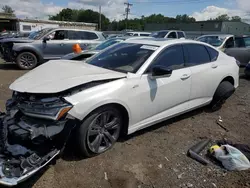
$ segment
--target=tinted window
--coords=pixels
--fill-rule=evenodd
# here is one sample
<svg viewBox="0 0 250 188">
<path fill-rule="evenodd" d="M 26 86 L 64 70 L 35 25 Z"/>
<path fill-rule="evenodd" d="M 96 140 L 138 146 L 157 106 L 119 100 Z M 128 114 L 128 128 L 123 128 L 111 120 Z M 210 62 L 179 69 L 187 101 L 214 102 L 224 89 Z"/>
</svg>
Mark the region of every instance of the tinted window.
<svg viewBox="0 0 250 188">
<path fill-rule="evenodd" d="M 250 37 L 245 37 L 247 38 L 244 38 L 245 45 L 246 47 L 250 47 Z"/>
<path fill-rule="evenodd" d="M 183 50 L 181 45 L 177 45 L 175 46 L 174 46 L 167 48 L 160 53 L 160 54 L 155 60 L 151 66 L 150 65 L 149 71 L 151 70 L 152 66 L 158 65 L 163 66 L 167 68 L 169 68 L 173 70 L 179 69 L 184 67 L 184 59 Z"/>
<path fill-rule="evenodd" d="M 235 47 L 245 47 L 245 42 L 243 38 L 241 37 L 236 37 L 235 40 Z"/>
<path fill-rule="evenodd" d="M 149 36 L 151 34 L 140 34 L 140 36 Z"/>
<path fill-rule="evenodd" d="M 158 32 L 151 34 L 152 37 L 157 38 L 165 38 L 165 37 L 168 33 L 168 31 L 161 31 L 159 32 Z"/>
<path fill-rule="evenodd" d="M 204 36 L 206 37 L 202 37 L 197 39 L 198 41 L 207 43 L 213 46 L 217 47 L 221 46 L 223 42 L 225 39 L 221 38 L 220 38 L 217 36 Z"/>
<path fill-rule="evenodd" d="M 178 38 L 185 38 L 185 36 L 183 32 L 178 32 Z"/>
<path fill-rule="evenodd" d="M 52 33 L 47 37 L 49 37 L 53 40 L 63 40 L 67 38 L 67 31 L 63 30 L 58 30 Z"/>
<path fill-rule="evenodd" d="M 227 48 L 233 48 L 234 46 L 234 39 L 235 38 L 231 37 L 228 39 L 227 40 L 224 47 Z"/>
<path fill-rule="evenodd" d="M 218 51 L 215 50 L 207 46 L 206 47 L 206 48 L 209 53 L 211 62 L 214 61 L 216 61 L 218 57 L 219 54 Z"/>
<path fill-rule="evenodd" d="M 185 64 L 188 66 L 193 66 L 202 64 L 210 62 L 210 57 L 207 50 L 206 50 L 205 46 L 197 44 L 188 44 L 184 45 L 184 47 L 186 50 L 188 54 L 188 62 Z"/>
<path fill-rule="evenodd" d="M 168 36 L 168 38 L 177 38 L 176 32 L 171 32 Z"/>
<path fill-rule="evenodd" d="M 69 39 L 72 40 L 91 40 L 96 39 L 98 38 L 96 34 L 91 32 L 81 31 L 68 31 Z"/>
<path fill-rule="evenodd" d="M 95 33 L 91 32 L 86 32 L 87 40 L 91 40 L 98 39 L 98 37 Z"/>
<path fill-rule="evenodd" d="M 112 70 L 123 72 L 136 72 L 144 63 L 158 47 L 157 46 L 149 45 L 138 44 L 128 43 L 120 43 L 116 45 L 112 47 L 112 46 L 108 49 L 103 51 L 87 61 L 88 64 L 90 64 Z"/>
</svg>

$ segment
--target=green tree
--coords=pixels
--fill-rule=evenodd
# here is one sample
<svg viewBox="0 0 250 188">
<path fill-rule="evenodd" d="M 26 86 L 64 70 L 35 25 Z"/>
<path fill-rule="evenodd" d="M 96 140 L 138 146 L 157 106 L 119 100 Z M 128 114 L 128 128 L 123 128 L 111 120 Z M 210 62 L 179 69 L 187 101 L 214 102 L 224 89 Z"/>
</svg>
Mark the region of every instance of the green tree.
<svg viewBox="0 0 250 188">
<path fill-rule="evenodd" d="M 219 21 L 229 21 L 230 19 L 230 18 L 227 14 L 223 14 L 221 15 L 214 19 L 214 20 Z"/>
<path fill-rule="evenodd" d="M 14 16 L 15 16 L 14 12 L 15 12 L 10 6 L 6 5 L 2 7 L 3 12 L 9 14 L 13 15 Z"/>
<path fill-rule="evenodd" d="M 186 14 L 182 15 L 177 15 L 176 18 L 176 22 L 180 22 L 184 23 L 195 22 L 196 21 L 195 18 L 191 17 L 190 17 Z"/>
<path fill-rule="evenodd" d="M 232 16 L 231 21 L 239 21 L 240 22 L 241 21 L 241 17 L 237 16 Z"/>
</svg>

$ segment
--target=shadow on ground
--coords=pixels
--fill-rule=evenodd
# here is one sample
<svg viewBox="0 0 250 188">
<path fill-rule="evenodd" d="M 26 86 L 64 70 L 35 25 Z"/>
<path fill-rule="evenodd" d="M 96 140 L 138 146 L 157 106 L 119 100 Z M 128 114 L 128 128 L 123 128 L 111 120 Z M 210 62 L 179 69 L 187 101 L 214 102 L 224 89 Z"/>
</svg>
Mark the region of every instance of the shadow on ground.
<svg viewBox="0 0 250 188">
<path fill-rule="evenodd" d="M 20 70 L 21 71 L 17 66 L 16 64 L 12 63 L 3 63 L 1 64 L 0 65 L 0 69 L 5 70 Z"/>
</svg>

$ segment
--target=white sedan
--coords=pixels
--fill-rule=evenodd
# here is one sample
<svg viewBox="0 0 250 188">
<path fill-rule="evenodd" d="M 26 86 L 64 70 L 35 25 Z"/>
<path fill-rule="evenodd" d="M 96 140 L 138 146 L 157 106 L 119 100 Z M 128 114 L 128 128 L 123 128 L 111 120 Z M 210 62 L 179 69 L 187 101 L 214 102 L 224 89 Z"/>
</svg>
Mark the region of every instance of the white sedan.
<svg viewBox="0 0 250 188">
<path fill-rule="evenodd" d="M 238 86 L 239 68 L 234 58 L 228 56 L 209 45 L 195 41 L 187 40 L 145 39 L 137 39 L 120 43 L 110 47 L 92 57 L 85 62 L 65 60 L 55 60 L 42 65 L 16 80 L 9 88 L 14 91 L 12 97 L 6 104 L 7 113 L 0 121 L 4 128 L 0 144 L 5 146 L 5 151 L 13 156 L 23 156 L 19 166 L 17 161 L 21 159 L 16 157 L 15 161 L 3 159 L 0 170 L 0 183 L 7 185 L 14 185 L 26 179 L 40 169 L 61 152 L 73 128 L 77 130 L 74 135 L 77 140 L 77 146 L 82 155 L 90 157 L 104 152 L 112 147 L 122 133 L 130 134 L 159 122 L 209 104 L 213 110 L 219 109 L 226 99 L 230 97 Z"/>
</svg>

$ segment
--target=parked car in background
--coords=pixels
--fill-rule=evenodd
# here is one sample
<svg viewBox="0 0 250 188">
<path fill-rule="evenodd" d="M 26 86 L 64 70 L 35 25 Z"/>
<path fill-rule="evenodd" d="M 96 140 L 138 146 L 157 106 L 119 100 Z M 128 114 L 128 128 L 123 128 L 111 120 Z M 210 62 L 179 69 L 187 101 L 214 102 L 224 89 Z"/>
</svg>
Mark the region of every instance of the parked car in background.
<svg viewBox="0 0 250 188">
<path fill-rule="evenodd" d="M 24 39 L 20 41 L 16 40 L 4 41 L 4 44 L 2 44 L 3 51 L 8 53 L 3 53 L 3 56 L 6 61 L 12 61 L 16 63 L 20 69 L 32 69 L 38 65 L 47 61 L 55 59 L 60 59 L 64 55 L 68 53 L 72 52 L 72 44 L 79 43 L 82 49 L 90 49 L 101 43 L 105 38 L 102 32 L 77 29 L 57 28 L 55 29 L 48 29 L 40 31 L 38 35 L 35 35 L 35 38 L 27 40 Z"/>
<path fill-rule="evenodd" d="M 233 57 L 240 62 L 240 66 L 246 66 L 250 60 L 250 36 L 240 36 L 228 35 L 224 35 L 220 34 L 222 35 L 207 35 L 197 38 L 198 41 L 207 43 L 226 53 L 228 55 Z"/>
<path fill-rule="evenodd" d="M 84 156 L 91 157 L 102 153 L 112 148 L 121 134 L 130 134 L 165 120 L 203 106 L 210 104 L 213 110 L 220 108 L 226 99 L 230 97 L 238 86 L 239 78 L 239 69 L 234 58 L 228 56 L 207 44 L 189 40 L 162 40 L 149 38 L 124 41 L 104 50 L 92 58 L 88 59 L 86 63 L 78 61 L 64 60 L 54 60 L 40 66 L 21 77 L 11 84 L 10 88 L 13 92 L 12 98 L 6 102 L 7 114 L 0 119 L 1 128 L 0 132 L 2 136 L 0 142 L 2 151 L 0 167 L 0 184 L 14 185 L 31 176 L 59 154 L 64 146 L 71 132 L 75 134 L 77 151 Z M 16 153 L 20 155 L 11 161 Z M 75 127 L 76 131 L 72 131 Z"/>
<path fill-rule="evenodd" d="M 135 39 L 145 39 L 145 37 L 127 37 L 123 36 L 125 37 L 120 37 L 107 40 L 100 44 L 94 48 L 90 50 L 84 50 L 79 53 L 77 53 L 73 52 L 66 55 L 61 58 L 61 59 L 74 60 L 83 60 L 90 57 L 111 46 L 115 44 L 119 43 L 123 41 Z"/>
<path fill-rule="evenodd" d="M 244 71 L 247 78 L 250 78 L 250 61 L 246 66 L 245 71 Z"/>
<path fill-rule="evenodd" d="M 128 32 L 123 35 L 126 36 L 136 36 L 134 37 L 139 36 L 145 36 L 143 37 L 148 36 L 152 34 L 149 32 L 136 32 L 132 31 L 134 32 Z"/>
<path fill-rule="evenodd" d="M 184 31 L 174 30 L 161 30 L 163 31 L 158 31 L 151 34 L 150 36 L 156 38 L 171 38 L 175 39 L 186 38 L 186 35 Z"/>
<path fill-rule="evenodd" d="M 198 41 L 207 43 L 215 47 L 220 50 L 224 51 L 224 49 L 234 47 L 234 35 L 224 34 L 213 34 L 211 35 L 205 35 L 201 36 L 196 39 Z"/>
</svg>

